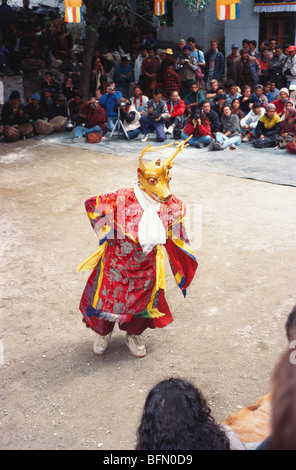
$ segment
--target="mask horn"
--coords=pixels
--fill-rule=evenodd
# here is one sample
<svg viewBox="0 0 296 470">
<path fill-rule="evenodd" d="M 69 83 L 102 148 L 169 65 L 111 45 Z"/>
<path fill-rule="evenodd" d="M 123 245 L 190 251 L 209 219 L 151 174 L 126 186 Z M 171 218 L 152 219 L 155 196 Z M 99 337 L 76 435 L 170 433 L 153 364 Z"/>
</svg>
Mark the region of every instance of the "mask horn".
<svg viewBox="0 0 296 470">
<path fill-rule="evenodd" d="M 163 164 L 163 166 L 168 167 L 166 168 L 171 169 L 174 163 L 173 162 L 173 161 L 177 154 L 183 151 L 183 149 L 189 145 L 187 142 L 189 141 L 192 136 L 191 134 L 187 139 L 180 143 L 176 145 L 176 151 L 169 157 L 167 159 Z"/>
</svg>

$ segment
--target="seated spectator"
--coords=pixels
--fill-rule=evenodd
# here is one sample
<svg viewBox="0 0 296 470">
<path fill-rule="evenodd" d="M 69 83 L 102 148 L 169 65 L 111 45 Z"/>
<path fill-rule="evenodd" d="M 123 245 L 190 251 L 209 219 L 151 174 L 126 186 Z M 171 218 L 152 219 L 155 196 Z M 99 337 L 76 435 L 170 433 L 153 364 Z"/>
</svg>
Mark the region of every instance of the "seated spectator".
<svg viewBox="0 0 296 470">
<path fill-rule="evenodd" d="M 217 132 L 214 139 L 212 139 L 209 146 L 209 150 L 224 150 L 225 148 L 229 148 L 233 150 L 241 143 L 241 137 L 240 122 L 238 116 L 231 114 L 231 109 L 229 105 L 224 105 L 223 114 L 221 118 L 221 122 L 222 132 Z"/>
<path fill-rule="evenodd" d="M 233 431 L 227 432 L 230 428 L 226 428 L 217 424 L 213 417 L 205 399 L 200 391 L 188 382 L 182 379 L 171 378 L 160 382 L 148 393 L 137 434 L 136 450 L 153 451 L 200 450 L 217 450 L 244 449 L 244 447 L 236 435 Z M 233 438 L 237 441 L 237 446 L 234 445 Z"/>
<path fill-rule="evenodd" d="M 47 117 L 49 121 L 55 117 L 55 103 L 51 91 L 47 89 L 44 89 L 41 94 L 41 104 L 46 114 L 46 118 Z"/>
<path fill-rule="evenodd" d="M 174 129 L 182 129 L 184 124 L 184 119 L 185 105 L 184 101 L 180 97 L 178 91 L 172 91 L 170 98 L 166 103 L 168 111 L 168 116 L 165 120 L 165 132 L 169 134 L 173 134 Z"/>
<path fill-rule="evenodd" d="M 24 108 L 20 98 L 20 94 L 18 90 L 13 90 L 10 94 L 8 101 L 4 103 L 2 110 L 1 117 L 4 126 L 10 126 L 19 125 L 23 124 L 28 123 L 29 119 L 28 115 L 24 113 Z"/>
<path fill-rule="evenodd" d="M 44 74 L 44 79 L 40 86 L 41 90 L 41 91 L 46 89 L 47 90 L 52 94 L 53 99 L 55 99 L 56 96 L 59 90 L 60 91 L 61 90 L 61 86 L 60 83 L 55 80 L 52 72 L 50 71 L 46 71 Z"/>
<path fill-rule="evenodd" d="M 211 108 L 218 114 L 220 121 L 223 114 L 223 111 L 224 105 L 226 101 L 226 95 L 224 94 L 218 94 L 214 100 L 215 102 L 214 106 Z"/>
<path fill-rule="evenodd" d="M 115 106 L 116 113 L 119 106 L 120 110 L 120 118 L 123 124 L 124 130 L 123 134 L 122 134 L 124 138 L 133 139 L 137 137 L 141 133 L 141 129 L 140 120 L 141 115 L 136 109 L 130 102 L 130 101 L 125 98 L 121 98 Z"/>
<path fill-rule="evenodd" d="M 214 100 L 218 94 L 219 84 L 218 80 L 214 79 L 210 81 L 210 86 L 206 92 L 205 94 L 205 98 L 206 100 L 210 100 L 212 106 L 213 105 L 215 104 Z"/>
<path fill-rule="evenodd" d="M 267 98 L 268 103 L 274 101 L 273 94 L 271 92 L 271 82 L 268 82 L 264 85 L 263 89 L 263 93 L 266 98 Z"/>
<path fill-rule="evenodd" d="M 294 154 L 296 154 L 296 118 L 294 121 L 294 130 L 293 134 L 294 134 L 293 139 L 290 143 L 289 141 L 286 146 L 287 152 Z"/>
<path fill-rule="evenodd" d="M 38 44 L 40 52 L 40 56 L 43 61 L 45 62 L 46 67 L 52 68 L 52 40 L 49 32 L 46 28 L 42 28 L 41 33 L 38 38 Z"/>
<path fill-rule="evenodd" d="M 69 117 L 68 116 L 67 104 L 66 99 L 62 92 L 58 93 L 54 102 L 54 117 L 59 116 Z"/>
<path fill-rule="evenodd" d="M 105 132 L 105 128 L 106 116 L 105 111 L 100 105 L 94 97 L 84 103 L 80 107 L 80 112 L 77 118 L 77 124 L 74 131 L 74 142 L 80 141 L 90 133 L 95 132 L 99 132 L 102 136 Z"/>
<path fill-rule="evenodd" d="M 226 104 L 230 104 L 231 105 L 233 100 L 242 96 L 241 93 L 238 92 L 237 85 L 234 84 L 230 86 L 229 92 L 226 97 Z"/>
<path fill-rule="evenodd" d="M 247 85 L 243 88 L 242 92 L 242 96 L 240 98 L 240 107 L 245 116 L 247 115 L 255 102 L 259 100 L 256 95 L 252 94 L 251 91 L 251 87 Z"/>
<path fill-rule="evenodd" d="M 45 111 L 41 103 L 41 99 L 40 94 L 36 93 L 31 96 L 31 102 L 25 106 L 24 110 L 25 114 L 27 114 L 29 118 L 30 122 L 35 122 L 39 119 L 43 119 L 47 118 L 46 112 Z"/>
<path fill-rule="evenodd" d="M 281 120 L 276 112 L 276 108 L 273 103 L 269 103 L 265 108 L 265 113 L 258 121 L 255 131 L 254 135 L 253 146 L 260 148 L 264 148 L 273 147 L 277 146 L 280 138 Z"/>
<path fill-rule="evenodd" d="M 65 97 L 66 97 L 68 105 L 71 100 L 72 100 L 79 90 L 75 88 L 73 82 L 72 77 L 67 77 L 62 85 L 62 89 L 61 90 Z"/>
<path fill-rule="evenodd" d="M 288 107 L 285 112 L 284 119 L 281 123 L 280 139 L 279 144 L 279 148 L 284 149 L 287 147 L 287 143 L 293 141 L 294 137 L 294 122 L 296 118 L 296 109 L 293 107 Z"/>
<path fill-rule="evenodd" d="M 173 90 L 177 90 L 179 94 L 180 93 L 181 87 L 181 81 L 179 75 L 175 70 L 173 65 L 168 65 L 163 77 L 163 87 L 164 95 L 166 99 L 169 99 Z"/>
<path fill-rule="evenodd" d="M 93 71 L 92 69 L 90 83 L 90 88 L 89 88 L 91 93 L 95 94 L 96 90 L 101 90 L 99 91 L 104 92 L 106 90 L 107 82 L 106 72 L 99 56 L 95 61 Z"/>
<path fill-rule="evenodd" d="M 0 46 L 0 72 L 2 72 L 6 74 L 13 74 L 13 72 L 10 68 L 10 52 L 3 42 Z"/>
<path fill-rule="evenodd" d="M 276 87 L 276 83 L 271 81 L 270 84 L 270 93 L 272 94 L 273 100 L 271 101 L 274 101 L 279 98 L 279 96 L 280 90 Z"/>
<path fill-rule="evenodd" d="M 129 63 L 128 64 L 128 60 L 127 56 L 123 56 L 121 60 L 121 63 L 118 64 L 115 69 L 113 77 L 115 83 L 117 88 L 122 94 L 124 97 L 128 99 L 130 95 L 130 84 L 133 80 L 133 74 L 132 69 Z"/>
<path fill-rule="evenodd" d="M 188 142 L 189 144 L 198 148 L 209 145 L 213 137 L 211 133 L 211 129 L 210 124 L 207 118 L 202 114 L 197 114 L 189 117 L 186 123 L 185 127 L 181 133 L 181 138 L 185 140 L 191 135 L 192 135 L 191 139 Z"/>
<path fill-rule="evenodd" d="M 142 114 L 144 110 L 145 105 L 148 101 L 148 97 L 142 94 L 142 91 L 140 86 L 136 85 L 134 88 L 133 95 L 130 99 L 131 104 L 136 108 L 136 110 Z"/>
<path fill-rule="evenodd" d="M 161 142 L 166 140 L 166 135 L 164 129 L 164 122 L 168 115 L 168 111 L 166 103 L 163 99 L 163 92 L 159 89 L 154 90 L 154 95 L 153 99 L 149 100 L 145 106 L 144 111 L 141 117 L 140 122 L 142 130 L 144 137 L 140 140 L 145 143 L 149 138 L 149 131 L 155 131 L 157 140 Z"/>
<path fill-rule="evenodd" d="M 63 31 L 59 30 L 55 32 L 54 31 L 52 38 L 52 53 L 55 58 L 55 59 L 63 61 L 67 58 L 69 51 L 68 37 L 66 36 L 70 33 L 64 33 Z"/>
<path fill-rule="evenodd" d="M 197 114 L 198 110 L 205 99 L 205 97 L 204 93 L 200 90 L 199 91 L 198 85 L 196 82 L 192 82 L 191 86 L 190 87 L 190 92 L 185 96 L 184 101 L 185 105 L 186 115 L 193 115 Z"/>
<path fill-rule="evenodd" d="M 262 105 L 262 106 L 266 106 L 264 105 L 268 104 L 268 100 L 264 93 L 263 94 L 264 89 L 263 85 L 259 84 L 255 87 L 254 92 L 254 94 L 258 99 Z"/>
<path fill-rule="evenodd" d="M 244 118 L 244 114 L 241 109 L 240 106 L 240 99 L 238 98 L 236 98 L 232 101 L 231 106 L 231 113 L 237 115 L 240 121 Z"/>
<path fill-rule="evenodd" d="M 248 142 L 254 135 L 257 124 L 259 119 L 265 114 L 265 110 L 263 106 L 262 106 L 260 102 L 255 102 L 249 113 L 240 120 L 240 124 L 242 131 L 244 135 L 242 142 Z"/>
<path fill-rule="evenodd" d="M 284 115 L 286 103 L 289 97 L 289 92 L 287 88 L 282 88 L 280 91 L 278 99 L 271 102 L 275 105 L 276 111 L 276 112 L 280 117 Z"/>
<path fill-rule="evenodd" d="M 118 116 L 114 111 L 114 106 L 119 100 L 122 96 L 121 92 L 116 89 L 114 81 L 110 81 L 107 85 L 106 92 L 101 96 L 100 104 L 105 110 L 107 121 L 108 130 L 111 131 L 114 129 Z"/>
<path fill-rule="evenodd" d="M 80 80 L 82 69 L 82 67 L 77 59 L 74 50 L 69 50 L 68 53 L 67 57 L 59 67 L 59 69 L 66 77 L 71 77 L 75 89 L 79 89 L 80 85 Z"/>
<path fill-rule="evenodd" d="M 77 123 L 81 123 L 80 114 L 80 110 L 82 103 L 82 96 L 78 93 L 76 93 L 74 97 L 68 105 L 71 121 L 75 124 Z"/>
<path fill-rule="evenodd" d="M 209 123 L 210 121 L 211 132 L 213 136 L 213 138 L 218 131 L 219 133 L 220 127 L 220 122 L 219 117 L 215 111 L 211 109 L 210 102 L 209 100 L 204 100 L 201 104 L 201 114 L 208 119 Z"/>
</svg>

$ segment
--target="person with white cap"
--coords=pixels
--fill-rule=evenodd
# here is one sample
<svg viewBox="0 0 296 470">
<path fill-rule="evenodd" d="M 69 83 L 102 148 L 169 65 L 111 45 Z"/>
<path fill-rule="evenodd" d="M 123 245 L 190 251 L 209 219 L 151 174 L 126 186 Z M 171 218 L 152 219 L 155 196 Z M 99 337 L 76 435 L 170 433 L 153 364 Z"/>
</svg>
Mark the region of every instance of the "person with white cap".
<svg viewBox="0 0 296 470">
<path fill-rule="evenodd" d="M 289 90 L 286 88 L 282 88 L 281 90 L 280 88 L 279 98 L 271 102 L 275 105 L 277 114 L 281 117 L 285 112 L 285 109 L 286 103 L 289 97 Z"/>
<path fill-rule="evenodd" d="M 287 51 L 289 55 L 286 61 L 282 70 L 283 75 L 286 77 L 287 82 L 286 85 L 288 89 L 290 84 L 293 80 L 296 80 L 296 46 L 292 45 L 291 44 L 287 50 Z"/>
<path fill-rule="evenodd" d="M 296 101 L 296 80 L 295 80 L 291 82 L 289 88 L 289 97 L 295 101 Z"/>
</svg>

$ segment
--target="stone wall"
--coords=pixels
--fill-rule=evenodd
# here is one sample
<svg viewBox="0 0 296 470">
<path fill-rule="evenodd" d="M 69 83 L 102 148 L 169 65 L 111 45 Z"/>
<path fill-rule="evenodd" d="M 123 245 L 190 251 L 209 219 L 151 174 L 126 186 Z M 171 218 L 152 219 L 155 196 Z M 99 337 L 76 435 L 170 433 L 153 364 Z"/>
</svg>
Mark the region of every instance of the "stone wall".
<svg viewBox="0 0 296 470">
<path fill-rule="evenodd" d="M 8 99 L 10 95 L 11 91 L 16 90 L 20 91 L 21 99 L 24 103 L 24 97 L 23 76 L 21 75 L 10 75 L 0 74 L 0 108 L 2 108 L 2 106 Z"/>
</svg>

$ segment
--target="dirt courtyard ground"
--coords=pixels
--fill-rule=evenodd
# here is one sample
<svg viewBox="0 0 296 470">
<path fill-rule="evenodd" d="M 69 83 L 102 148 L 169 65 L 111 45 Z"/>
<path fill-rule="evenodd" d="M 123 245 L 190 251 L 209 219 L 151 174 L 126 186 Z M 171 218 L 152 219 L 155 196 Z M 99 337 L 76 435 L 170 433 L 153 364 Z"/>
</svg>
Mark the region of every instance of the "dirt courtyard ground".
<svg viewBox="0 0 296 470">
<path fill-rule="evenodd" d="M 97 242 L 84 209 L 84 202 L 89 196 L 135 185 L 137 159 L 46 144 L 36 141 L 0 144 L 1 241 L 0 360 L 1 390 L 0 446 L 2 450 L 20 449 L 99 450 L 134 450 L 136 432 L 147 393 L 158 381 L 173 376 L 188 379 L 203 391 L 218 422 L 222 421 L 231 413 L 251 403 L 270 390 L 270 380 L 273 367 L 287 343 L 284 328 L 287 315 L 295 304 L 296 252 L 296 188 L 202 172 L 181 166 L 173 167 L 171 187 L 174 194 L 187 203 L 190 208 L 198 207 L 198 229 L 189 236 L 199 264 L 198 272 L 184 300 L 167 265 L 167 297 L 175 322 L 163 329 L 145 331 L 144 336 L 148 354 L 140 360 L 132 356 L 124 343 L 124 334 L 116 328 L 109 349 L 103 357 L 94 356 L 92 349 L 94 333 L 83 325 L 78 306 L 89 272 L 76 273 L 77 265 L 97 249 Z"/>
</svg>

